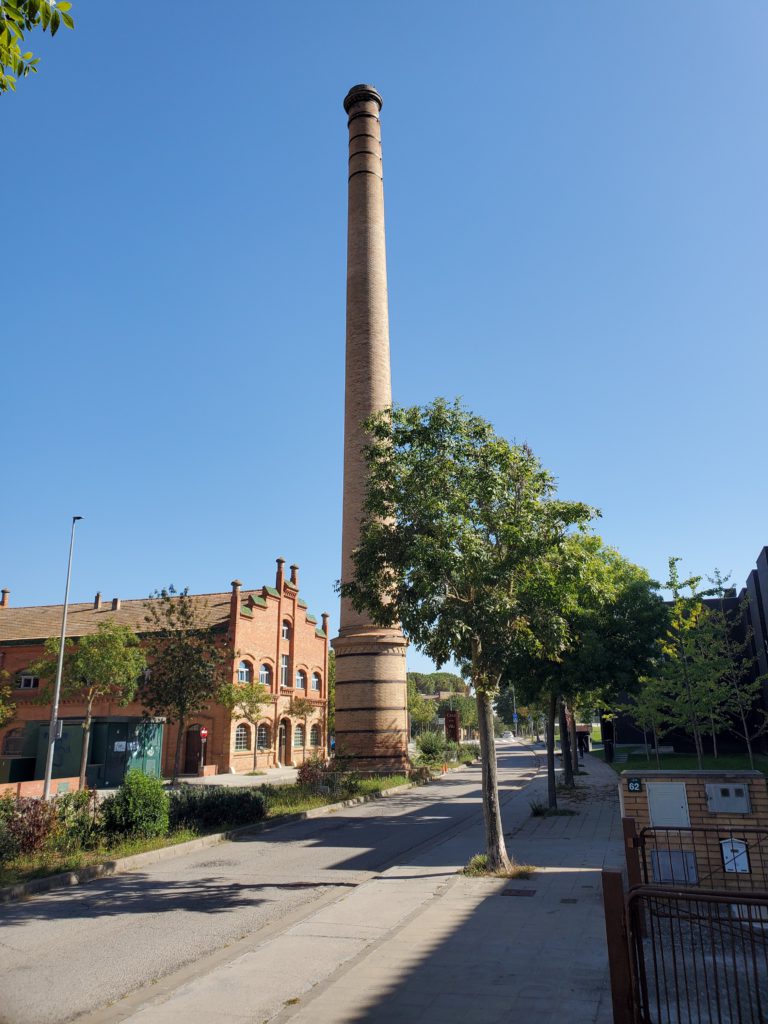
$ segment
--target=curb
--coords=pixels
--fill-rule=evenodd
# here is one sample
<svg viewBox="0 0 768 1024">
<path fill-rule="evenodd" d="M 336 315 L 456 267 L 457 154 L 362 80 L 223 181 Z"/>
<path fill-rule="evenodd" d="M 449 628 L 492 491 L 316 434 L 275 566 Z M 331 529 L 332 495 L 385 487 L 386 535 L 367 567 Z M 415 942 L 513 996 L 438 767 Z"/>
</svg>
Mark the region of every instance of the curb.
<svg viewBox="0 0 768 1024">
<path fill-rule="evenodd" d="M 19 883 L 0 889 L 0 905 L 61 888 L 84 884 L 97 878 L 130 871 L 184 854 L 207 848 L 249 833 L 256 833 L 303 820 L 317 818 L 341 809 L 371 802 L 409 790 L 421 784 L 409 782 L 383 790 L 379 793 L 356 797 L 304 811 L 280 816 L 264 821 L 150 851 L 92 865 L 79 869 Z"/>
</svg>

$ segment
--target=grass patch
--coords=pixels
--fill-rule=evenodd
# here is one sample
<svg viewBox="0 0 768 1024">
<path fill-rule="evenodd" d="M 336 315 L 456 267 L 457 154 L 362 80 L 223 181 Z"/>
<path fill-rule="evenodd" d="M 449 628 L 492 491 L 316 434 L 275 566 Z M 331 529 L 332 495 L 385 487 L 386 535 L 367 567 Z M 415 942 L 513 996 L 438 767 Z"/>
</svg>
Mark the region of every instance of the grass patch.
<svg viewBox="0 0 768 1024">
<path fill-rule="evenodd" d="M 267 775 L 267 771 L 257 770 L 253 770 L 246 773 L 244 773 L 248 776 L 263 776 Z"/>
<path fill-rule="evenodd" d="M 492 877 L 524 879 L 530 879 L 537 869 L 531 865 L 513 863 L 509 870 L 491 871 L 488 867 L 488 859 L 486 854 L 478 854 L 473 856 L 460 873 L 468 877 Z"/>
<path fill-rule="evenodd" d="M 712 755 L 705 755 L 703 759 L 703 769 L 708 770 L 730 771 L 735 770 L 750 770 L 749 758 L 746 754 L 723 754 L 716 758 Z M 629 754 L 626 761 L 618 763 L 614 760 L 610 765 L 616 772 L 657 770 L 656 756 L 651 752 L 650 762 L 646 757 L 642 748 L 636 749 Z M 662 770 L 698 770 L 698 762 L 695 754 L 672 754 L 660 754 L 659 761 Z M 768 777 L 768 756 L 763 754 L 754 754 L 755 769 Z M 604 750 L 593 751 L 594 756 L 604 759 Z"/>
<path fill-rule="evenodd" d="M 297 784 L 269 787 L 263 789 L 266 799 L 268 820 L 284 814 L 300 813 L 355 797 L 375 795 L 387 789 L 406 784 L 410 780 L 404 775 L 391 775 L 352 780 L 346 785 L 323 792 L 318 792 L 314 787 Z"/>
<path fill-rule="evenodd" d="M 108 848 L 102 847 L 92 850 L 83 850 L 71 853 L 61 853 L 53 851 L 45 851 L 37 854 L 20 857 L 0 867 L 0 888 L 63 872 L 80 870 L 87 867 L 185 842 L 199 837 L 199 833 L 189 829 L 181 829 L 171 835 L 149 839 L 138 839 L 126 840 Z"/>
</svg>

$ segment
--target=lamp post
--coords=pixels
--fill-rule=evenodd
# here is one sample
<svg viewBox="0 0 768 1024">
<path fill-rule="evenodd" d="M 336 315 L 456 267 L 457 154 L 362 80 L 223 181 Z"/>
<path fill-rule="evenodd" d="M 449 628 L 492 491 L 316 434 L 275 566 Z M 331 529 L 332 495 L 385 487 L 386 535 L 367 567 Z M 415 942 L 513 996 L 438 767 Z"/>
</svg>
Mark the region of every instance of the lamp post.
<svg viewBox="0 0 768 1024">
<path fill-rule="evenodd" d="M 65 644 L 67 615 L 76 522 L 82 520 L 82 516 L 72 516 L 71 534 L 62 621 L 60 647 L 58 658 L 53 701 L 50 724 L 44 781 L 43 798 L 47 800 L 50 796 L 51 780 L 53 766 L 54 746 L 57 738 L 58 726 L 58 714 L 62 676 Z"/>
</svg>

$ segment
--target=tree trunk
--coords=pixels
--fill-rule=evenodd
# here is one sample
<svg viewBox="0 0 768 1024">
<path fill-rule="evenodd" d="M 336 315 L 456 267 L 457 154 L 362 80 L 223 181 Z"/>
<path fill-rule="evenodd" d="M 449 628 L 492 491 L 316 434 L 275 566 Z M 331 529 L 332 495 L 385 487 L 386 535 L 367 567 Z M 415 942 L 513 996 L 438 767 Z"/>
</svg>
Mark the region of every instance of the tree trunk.
<svg viewBox="0 0 768 1024">
<path fill-rule="evenodd" d="M 180 718 L 178 724 L 178 731 L 175 749 L 172 778 L 171 784 L 175 786 L 178 778 L 180 766 L 181 747 L 184 734 L 185 718 Z"/>
<path fill-rule="evenodd" d="M 644 727 L 643 731 L 644 735 L 644 745 L 647 762 L 650 764 L 650 752 L 648 742 L 647 731 Z"/>
<path fill-rule="evenodd" d="M 697 723 L 695 723 L 693 732 L 696 752 L 698 765 L 698 770 L 703 770 L 703 746 L 701 734 Z"/>
<path fill-rule="evenodd" d="M 83 743 L 81 756 L 79 786 L 80 791 L 86 787 L 86 780 L 88 753 L 92 718 L 92 710 L 93 698 L 90 698 L 87 703 L 86 717 L 83 726 Z"/>
<path fill-rule="evenodd" d="M 713 753 L 716 760 L 718 757 L 718 752 L 714 718 L 711 721 L 712 735 L 713 749 Z"/>
<path fill-rule="evenodd" d="M 253 726 L 254 732 L 253 741 L 254 745 L 253 760 L 253 769 L 254 773 L 257 769 L 258 744 L 258 726 L 254 722 Z"/>
<path fill-rule="evenodd" d="M 572 789 L 575 784 L 571 758 L 570 743 L 566 712 L 565 702 L 561 697 L 559 711 L 560 736 L 562 763 L 564 774 L 564 785 Z"/>
<path fill-rule="evenodd" d="M 578 773 L 579 769 L 578 752 L 578 744 L 576 728 L 576 720 L 575 709 L 571 707 L 570 730 L 569 736 L 571 751 L 571 762 L 574 775 Z"/>
<path fill-rule="evenodd" d="M 509 870 L 511 863 L 506 851 L 502 829 L 497 777 L 496 755 L 493 725 L 493 711 L 491 701 L 487 693 L 478 689 L 477 694 L 478 718 L 482 764 L 482 789 L 487 858 L 487 866 L 490 871 Z"/>
<path fill-rule="evenodd" d="M 740 715 L 744 731 L 744 738 L 746 743 L 751 769 L 754 770 L 754 760 L 748 725 L 743 707 L 740 711 Z"/>
<path fill-rule="evenodd" d="M 660 770 L 659 738 L 657 732 L 655 725 L 653 729 L 654 744 L 656 761 L 657 763 L 657 769 Z"/>
<path fill-rule="evenodd" d="M 557 809 L 557 804 L 555 772 L 554 732 L 557 698 L 554 694 L 550 694 L 546 725 L 547 761 L 548 793 L 548 805 L 550 809 Z"/>
</svg>

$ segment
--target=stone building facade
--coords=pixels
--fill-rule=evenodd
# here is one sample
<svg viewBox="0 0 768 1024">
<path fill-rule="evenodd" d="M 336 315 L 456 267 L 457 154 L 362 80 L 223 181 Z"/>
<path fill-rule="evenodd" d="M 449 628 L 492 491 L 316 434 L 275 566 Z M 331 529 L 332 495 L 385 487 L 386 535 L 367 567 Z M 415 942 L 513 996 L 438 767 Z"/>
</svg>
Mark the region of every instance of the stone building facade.
<svg viewBox="0 0 768 1024">
<path fill-rule="evenodd" d="M 272 696 L 256 726 L 231 714 L 217 702 L 185 723 L 180 766 L 184 774 L 197 774 L 203 761 L 205 774 L 252 771 L 279 765 L 298 765 L 311 756 L 327 754 L 328 615 L 319 624 L 299 595 L 298 567 L 294 565 L 286 576 L 283 558 L 279 558 L 274 585 L 248 590 L 236 579 L 228 592 L 192 595 L 200 619 L 214 631 L 226 652 L 226 672 L 233 682 L 262 681 Z M 46 637 L 59 635 L 62 606 L 12 607 L 7 589 L 0 600 L 0 670 L 11 683 L 16 716 L 0 730 L 0 783 L 40 777 L 40 750 L 45 746 L 51 705 L 39 701 L 40 684 L 28 669 L 43 654 Z M 138 755 L 147 763 L 147 752 L 136 737 L 146 725 L 145 708 L 138 702 L 123 706 L 105 700 L 95 705 L 88 774 L 90 784 L 114 784 L 114 763 L 123 761 L 123 769 Z M 148 632 L 146 600 L 115 600 L 104 602 L 98 593 L 92 603 L 69 604 L 67 634 L 70 639 L 96 632 L 100 622 L 112 621 L 130 627 L 140 636 Z M 67 750 L 54 773 L 55 778 L 73 776 L 72 766 L 79 765 L 85 705 L 75 697 L 64 697 L 60 707 Z M 154 720 L 151 743 L 163 745 L 157 752 L 157 765 L 165 775 L 171 774 L 179 726 Z M 294 698 L 308 702 L 300 716 L 293 711 Z M 203 745 L 201 731 L 207 728 L 207 737 Z"/>
</svg>

